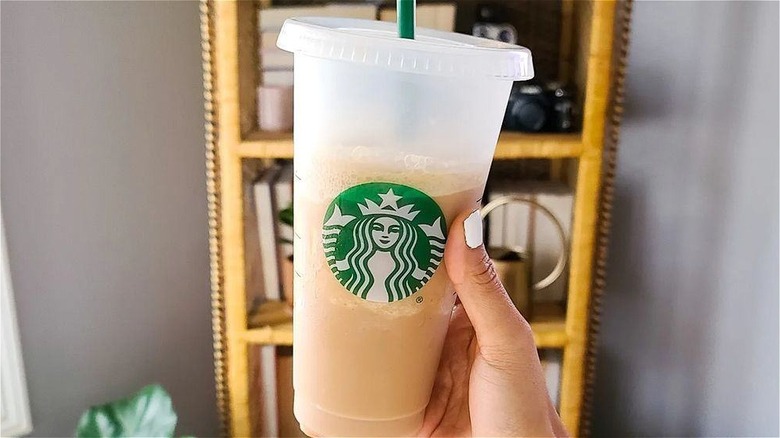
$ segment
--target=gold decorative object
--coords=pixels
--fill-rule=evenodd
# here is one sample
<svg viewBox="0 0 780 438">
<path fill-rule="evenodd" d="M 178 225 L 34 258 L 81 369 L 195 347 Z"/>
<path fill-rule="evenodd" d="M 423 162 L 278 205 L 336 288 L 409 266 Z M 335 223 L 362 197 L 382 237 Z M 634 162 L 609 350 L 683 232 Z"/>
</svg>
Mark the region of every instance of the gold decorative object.
<svg viewBox="0 0 780 438">
<path fill-rule="evenodd" d="M 497 273 L 509 296 L 522 315 L 529 321 L 533 319 L 533 306 L 534 292 L 543 290 L 557 280 L 564 272 L 566 266 L 568 250 L 566 235 L 562 225 L 552 212 L 543 205 L 533 200 L 520 196 L 504 196 L 490 202 L 481 209 L 481 214 L 484 220 L 499 207 L 515 203 L 527 204 L 534 207 L 552 223 L 560 240 L 560 253 L 556 264 L 551 272 L 544 278 L 535 283 L 531 284 L 531 256 L 524 248 L 516 247 L 488 247 L 487 250 L 496 268 Z"/>
</svg>

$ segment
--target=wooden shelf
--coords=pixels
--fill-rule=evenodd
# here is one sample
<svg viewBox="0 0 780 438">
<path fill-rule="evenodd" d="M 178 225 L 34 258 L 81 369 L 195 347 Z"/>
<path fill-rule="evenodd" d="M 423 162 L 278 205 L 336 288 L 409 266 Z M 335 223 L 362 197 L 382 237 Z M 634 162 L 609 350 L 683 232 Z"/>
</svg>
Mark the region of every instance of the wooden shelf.
<svg viewBox="0 0 780 438">
<path fill-rule="evenodd" d="M 292 320 L 291 322 L 257 328 L 249 329 L 244 334 L 243 338 L 247 343 L 254 344 L 269 345 L 288 346 L 292 346 L 293 342 L 293 331 Z"/>
<path fill-rule="evenodd" d="M 561 306 L 553 305 L 539 304 L 536 310 L 537 316 L 531 323 L 535 341 L 538 348 L 563 348 L 566 344 L 567 338 L 565 330 L 565 314 Z M 291 346 L 293 342 L 293 331 L 292 318 L 289 317 L 281 321 L 259 327 L 251 328 L 244 332 L 242 338 L 248 343 L 253 344 L 268 345 Z M 249 318 L 250 322 L 257 319 L 258 315 L 254 315 Z"/>
<path fill-rule="evenodd" d="M 581 134 L 557 134 L 553 133 L 541 134 L 530 134 L 506 131 L 501 132 L 494 157 L 496 159 L 546 158 L 556 158 L 577 157 L 583 152 Z"/>
<path fill-rule="evenodd" d="M 292 133 L 272 133 L 259 131 L 255 131 L 247 136 L 238 146 L 238 154 L 244 158 L 276 158 L 291 159 L 293 156 L 293 140 Z"/>
<path fill-rule="evenodd" d="M 532 330 L 534 335 L 535 342 L 538 348 L 561 348 L 565 346 L 567 342 L 567 338 L 565 324 L 565 310 L 564 306 L 556 303 L 536 303 L 534 306 L 534 317 L 531 323 Z"/>
<path fill-rule="evenodd" d="M 500 160 L 530 158 L 556 158 L 577 157 L 583 152 L 581 134 L 529 134 L 505 131 L 501 133 L 496 149 L 495 158 Z M 293 146 L 292 133 L 271 133 L 257 131 L 250 134 L 239 144 L 237 152 L 242 158 L 278 158 L 289 159 L 293 158 Z"/>
<path fill-rule="evenodd" d="M 277 301 L 267 301 L 255 309 L 249 312 L 247 319 L 249 329 L 244 332 L 242 338 L 247 342 L 253 344 L 280 345 L 285 346 L 291 346 L 293 341 L 292 334 L 292 310 L 285 302 Z"/>
</svg>

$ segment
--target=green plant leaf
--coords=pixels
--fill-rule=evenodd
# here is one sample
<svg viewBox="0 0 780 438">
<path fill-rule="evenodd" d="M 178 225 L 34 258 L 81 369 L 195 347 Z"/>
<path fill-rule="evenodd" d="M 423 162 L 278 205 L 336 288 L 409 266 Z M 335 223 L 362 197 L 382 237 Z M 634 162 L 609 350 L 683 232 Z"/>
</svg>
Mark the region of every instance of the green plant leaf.
<svg viewBox="0 0 780 438">
<path fill-rule="evenodd" d="M 177 416 L 173 409 L 170 396 L 161 386 L 156 384 L 145 387 L 129 398 L 116 401 L 104 405 L 92 407 L 84 413 L 79 421 L 76 432 L 76 437 L 172 437 L 177 423 Z"/>
<path fill-rule="evenodd" d="M 286 208 L 280 211 L 279 214 L 279 220 L 283 223 L 290 226 L 293 226 L 293 209 L 292 205 L 291 205 Z"/>
</svg>

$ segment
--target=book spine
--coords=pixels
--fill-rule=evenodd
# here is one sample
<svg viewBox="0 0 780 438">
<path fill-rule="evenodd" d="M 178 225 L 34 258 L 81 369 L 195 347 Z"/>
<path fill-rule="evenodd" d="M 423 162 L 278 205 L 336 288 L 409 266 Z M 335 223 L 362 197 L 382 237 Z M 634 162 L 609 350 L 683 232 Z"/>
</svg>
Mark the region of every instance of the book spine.
<svg viewBox="0 0 780 438">
<path fill-rule="evenodd" d="M 276 245 L 275 218 L 274 215 L 275 209 L 273 203 L 270 178 L 265 177 L 256 183 L 254 188 L 256 208 L 258 224 L 258 233 L 264 284 L 264 295 L 266 299 L 273 300 L 280 300 L 279 279 L 279 264 Z"/>
<path fill-rule="evenodd" d="M 260 391 L 262 395 L 262 415 L 260 423 L 260 430 L 261 436 L 272 437 L 278 437 L 279 435 L 277 389 L 276 350 L 276 346 L 257 346 L 260 350 Z"/>
<path fill-rule="evenodd" d="M 559 409 L 560 393 L 561 367 L 562 365 L 562 350 L 556 349 L 545 349 L 540 351 L 540 359 L 547 387 L 548 394 L 556 409 Z"/>
<path fill-rule="evenodd" d="M 272 186 L 278 174 L 278 168 L 270 168 L 254 186 L 255 203 L 258 229 L 258 234 L 264 285 L 264 297 L 268 300 L 280 300 L 281 296 L 280 290 L 279 263 L 276 243 L 277 239 L 275 211 L 277 211 L 274 205 Z M 278 412 L 276 388 L 276 357 L 275 346 L 262 346 L 259 353 L 260 385 L 262 404 L 261 432 L 263 436 L 278 436 Z"/>
</svg>

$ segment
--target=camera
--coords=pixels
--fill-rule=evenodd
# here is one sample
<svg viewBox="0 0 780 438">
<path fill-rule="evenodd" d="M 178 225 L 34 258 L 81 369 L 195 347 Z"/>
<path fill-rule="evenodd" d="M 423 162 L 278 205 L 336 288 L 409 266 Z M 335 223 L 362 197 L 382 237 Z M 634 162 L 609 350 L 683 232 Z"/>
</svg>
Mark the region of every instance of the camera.
<svg viewBox="0 0 780 438">
<path fill-rule="evenodd" d="M 513 85 L 504 119 L 503 129 L 525 132 L 572 132 L 575 128 L 575 111 L 573 98 L 574 94 L 571 89 L 555 82 L 550 82 L 543 85 L 518 82 Z"/>
<path fill-rule="evenodd" d="M 508 23 L 506 11 L 504 6 L 500 4 L 482 4 L 478 6 L 478 16 L 472 28 L 472 35 L 512 44 L 517 44 L 517 31 L 515 27 Z"/>
</svg>

